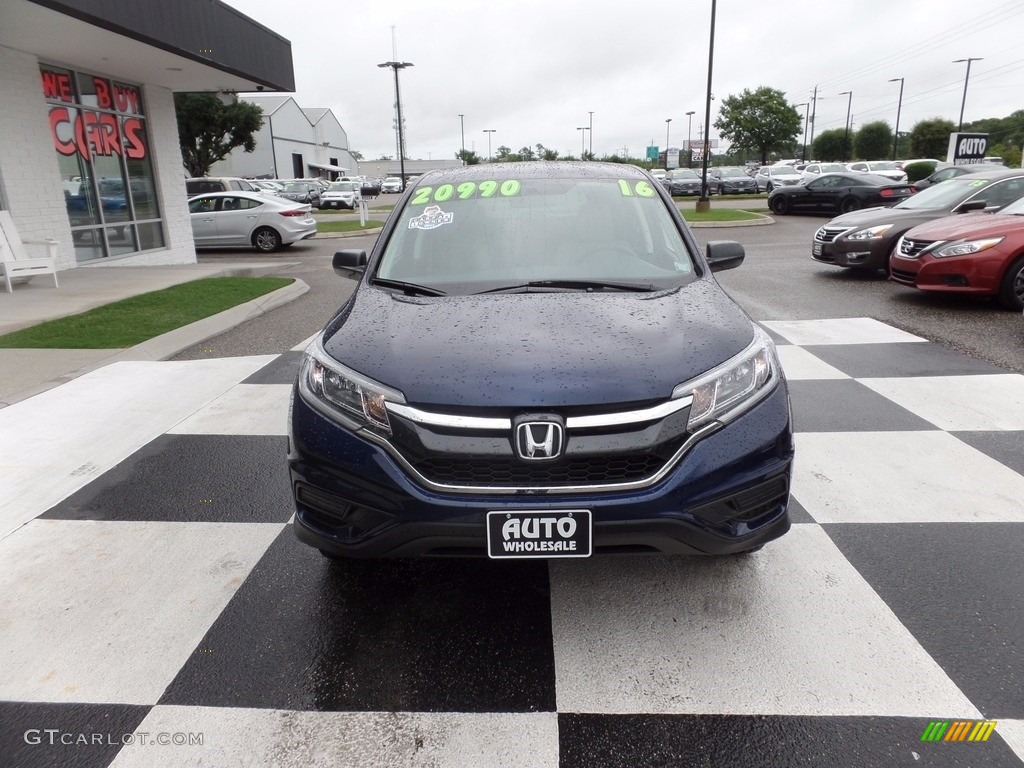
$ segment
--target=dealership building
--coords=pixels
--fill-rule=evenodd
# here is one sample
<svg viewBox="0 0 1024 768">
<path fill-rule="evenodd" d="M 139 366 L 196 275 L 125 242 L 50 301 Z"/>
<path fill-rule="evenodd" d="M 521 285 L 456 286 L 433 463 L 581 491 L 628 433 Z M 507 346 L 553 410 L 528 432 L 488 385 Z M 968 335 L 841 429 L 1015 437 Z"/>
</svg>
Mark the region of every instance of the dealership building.
<svg viewBox="0 0 1024 768">
<path fill-rule="evenodd" d="M 56 239 L 58 267 L 194 263 L 196 259 L 186 199 L 173 96 L 175 92 L 215 91 L 231 99 L 236 92 L 295 90 L 290 42 L 218 0 L 0 0 L 0 189 L 0 209 L 9 211 L 22 239 Z"/>
</svg>

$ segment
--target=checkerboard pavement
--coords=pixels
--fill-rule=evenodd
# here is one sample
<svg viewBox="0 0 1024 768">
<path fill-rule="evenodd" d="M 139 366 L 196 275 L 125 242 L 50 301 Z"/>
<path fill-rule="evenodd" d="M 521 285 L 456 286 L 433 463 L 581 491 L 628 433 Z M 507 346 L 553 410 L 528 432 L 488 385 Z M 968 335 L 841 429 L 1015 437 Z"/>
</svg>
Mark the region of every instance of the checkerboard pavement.
<svg viewBox="0 0 1024 768">
<path fill-rule="evenodd" d="M 294 539 L 284 458 L 288 394 L 300 353 L 201 361 L 115 364 L 0 412 L 0 766 L 131 766 L 987 766 L 1024 766 L 1024 379 L 867 318 L 762 323 L 775 339 L 790 382 L 797 444 L 791 533 L 752 556 L 737 558 L 616 557 L 579 561 L 436 560 L 361 562 L 333 566 Z M 930 720 L 997 720 L 995 732 L 985 743 L 920 741 Z"/>
</svg>

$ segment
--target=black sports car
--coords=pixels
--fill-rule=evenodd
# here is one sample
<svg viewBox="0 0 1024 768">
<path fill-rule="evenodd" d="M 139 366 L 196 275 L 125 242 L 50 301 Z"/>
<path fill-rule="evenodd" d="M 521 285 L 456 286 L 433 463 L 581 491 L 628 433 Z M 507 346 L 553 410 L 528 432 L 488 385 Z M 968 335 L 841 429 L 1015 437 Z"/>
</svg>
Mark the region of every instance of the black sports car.
<svg viewBox="0 0 1024 768">
<path fill-rule="evenodd" d="M 847 213 L 863 208 L 886 206 L 897 203 L 913 195 L 917 191 L 912 185 L 897 183 L 878 175 L 852 172 L 824 174 L 806 184 L 778 187 L 771 192 L 768 201 L 769 208 L 775 213 L 780 215 L 798 211 Z"/>
</svg>

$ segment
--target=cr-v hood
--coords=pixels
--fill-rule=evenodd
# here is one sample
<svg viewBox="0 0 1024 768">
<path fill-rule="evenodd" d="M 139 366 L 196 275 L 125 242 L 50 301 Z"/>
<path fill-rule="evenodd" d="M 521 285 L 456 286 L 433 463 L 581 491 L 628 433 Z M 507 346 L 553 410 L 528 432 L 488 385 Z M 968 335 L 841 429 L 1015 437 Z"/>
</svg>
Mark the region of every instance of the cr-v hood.
<svg viewBox="0 0 1024 768">
<path fill-rule="evenodd" d="M 440 297 L 411 297 L 363 284 L 325 332 L 324 347 L 331 356 L 352 369 L 403 392 L 409 403 L 466 407 L 547 408 L 666 399 L 675 386 L 705 372 L 743 350 L 754 338 L 751 321 L 712 280 L 697 280 L 680 288 L 656 293 L 556 292 Z"/>
</svg>

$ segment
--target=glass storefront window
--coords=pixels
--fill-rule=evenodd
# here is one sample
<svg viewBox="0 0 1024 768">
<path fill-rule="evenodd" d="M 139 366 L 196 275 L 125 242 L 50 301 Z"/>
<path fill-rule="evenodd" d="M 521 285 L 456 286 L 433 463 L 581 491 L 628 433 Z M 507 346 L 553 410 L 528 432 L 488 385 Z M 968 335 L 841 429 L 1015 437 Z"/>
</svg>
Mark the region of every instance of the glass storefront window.
<svg viewBox="0 0 1024 768">
<path fill-rule="evenodd" d="M 76 259 L 81 262 L 166 247 L 150 152 L 141 87 L 90 74 L 43 65 L 41 73 L 44 97 L 49 107 L 49 123 L 63 182 L 68 214 L 76 250 Z"/>
</svg>

